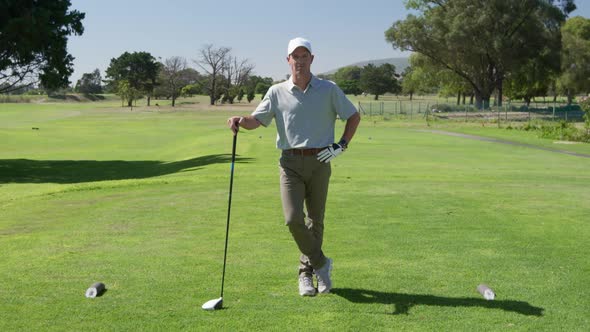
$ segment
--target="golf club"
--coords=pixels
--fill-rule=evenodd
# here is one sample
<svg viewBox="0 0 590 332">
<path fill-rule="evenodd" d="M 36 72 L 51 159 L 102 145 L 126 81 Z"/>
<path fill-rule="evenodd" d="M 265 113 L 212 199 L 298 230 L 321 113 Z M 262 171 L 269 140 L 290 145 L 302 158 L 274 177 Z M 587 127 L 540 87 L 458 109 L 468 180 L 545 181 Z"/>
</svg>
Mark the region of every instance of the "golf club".
<svg viewBox="0 0 590 332">
<path fill-rule="evenodd" d="M 223 266 L 222 278 L 221 283 L 221 293 L 219 298 L 210 300 L 202 305 L 202 309 L 207 310 L 215 310 L 223 308 L 223 298 L 224 282 L 226 266 L 226 262 L 228 243 L 230 216 L 232 196 L 233 182 L 234 169 L 236 149 L 237 135 L 237 131 L 233 136 L 232 159 L 231 163 L 230 180 L 229 195 L 227 217 L 226 227 L 225 244 Z"/>
</svg>

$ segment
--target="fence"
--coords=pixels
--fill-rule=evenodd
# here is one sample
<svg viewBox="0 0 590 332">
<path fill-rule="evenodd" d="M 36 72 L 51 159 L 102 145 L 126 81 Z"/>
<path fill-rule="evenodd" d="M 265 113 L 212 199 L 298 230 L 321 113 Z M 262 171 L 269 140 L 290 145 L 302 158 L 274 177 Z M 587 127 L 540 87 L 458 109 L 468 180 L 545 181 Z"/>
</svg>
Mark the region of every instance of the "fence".
<svg viewBox="0 0 590 332">
<path fill-rule="evenodd" d="M 363 116 L 380 117 L 386 120 L 390 119 L 411 120 L 425 119 L 426 121 L 440 119 L 471 121 L 514 122 L 520 122 L 536 120 L 555 121 L 569 121 L 574 122 L 583 121 L 583 112 L 578 105 L 554 104 L 533 104 L 532 107 L 521 104 L 506 103 L 499 107 L 495 106 L 485 110 L 478 110 L 472 105 L 461 105 L 442 103 L 435 101 L 418 101 L 399 100 L 395 101 L 384 101 L 358 102 L 358 110 Z"/>
</svg>

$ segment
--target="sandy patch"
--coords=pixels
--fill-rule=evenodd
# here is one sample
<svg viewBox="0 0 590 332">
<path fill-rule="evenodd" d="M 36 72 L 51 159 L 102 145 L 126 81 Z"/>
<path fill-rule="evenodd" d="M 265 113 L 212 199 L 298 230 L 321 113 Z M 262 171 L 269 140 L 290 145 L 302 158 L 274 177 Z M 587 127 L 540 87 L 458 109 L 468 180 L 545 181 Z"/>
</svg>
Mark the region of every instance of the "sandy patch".
<svg viewBox="0 0 590 332">
<path fill-rule="evenodd" d="M 555 141 L 552 143 L 557 144 L 565 144 L 569 145 L 574 144 L 580 144 L 580 142 L 568 141 Z"/>
</svg>

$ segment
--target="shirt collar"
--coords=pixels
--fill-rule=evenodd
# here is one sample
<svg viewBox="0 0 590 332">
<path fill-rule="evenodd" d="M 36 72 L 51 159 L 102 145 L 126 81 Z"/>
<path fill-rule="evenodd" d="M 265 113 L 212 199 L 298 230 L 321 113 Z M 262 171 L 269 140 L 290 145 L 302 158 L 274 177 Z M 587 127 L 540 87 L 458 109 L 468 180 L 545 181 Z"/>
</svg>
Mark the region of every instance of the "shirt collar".
<svg viewBox="0 0 590 332">
<path fill-rule="evenodd" d="M 311 78 L 307 88 L 317 86 L 317 82 L 320 80 L 312 74 L 311 73 Z M 288 80 L 288 89 L 292 91 L 296 86 L 293 82 L 293 75 L 291 75 L 291 76 Z"/>
</svg>

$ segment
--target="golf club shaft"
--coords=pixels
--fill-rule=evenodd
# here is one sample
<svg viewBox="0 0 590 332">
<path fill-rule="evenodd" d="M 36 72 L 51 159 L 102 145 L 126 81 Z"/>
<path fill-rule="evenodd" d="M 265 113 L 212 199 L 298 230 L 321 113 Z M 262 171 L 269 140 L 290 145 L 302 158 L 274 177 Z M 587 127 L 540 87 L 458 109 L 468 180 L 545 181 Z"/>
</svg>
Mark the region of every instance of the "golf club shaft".
<svg viewBox="0 0 590 332">
<path fill-rule="evenodd" d="M 228 202 L 228 206 L 226 228 L 225 244 L 224 253 L 223 269 L 222 276 L 221 289 L 221 293 L 220 297 L 223 298 L 224 282 L 226 266 L 226 262 L 228 245 L 229 230 L 230 218 L 231 207 L 233 184 L 234 167 L 235 161 L 236 150 L 237 136 L 236 132 L 233 137 L 232 155 L 230 176 L 229 197 Z"/>
</svg>

